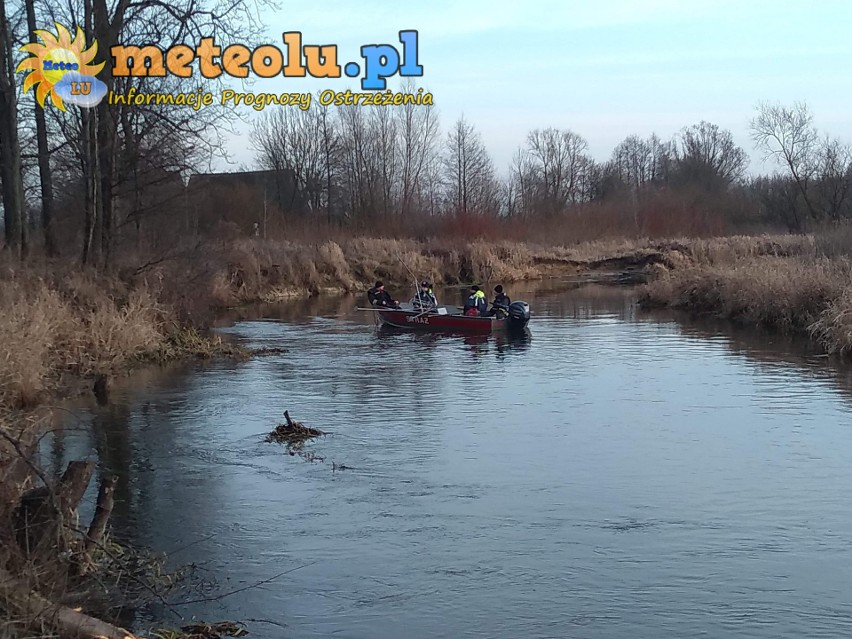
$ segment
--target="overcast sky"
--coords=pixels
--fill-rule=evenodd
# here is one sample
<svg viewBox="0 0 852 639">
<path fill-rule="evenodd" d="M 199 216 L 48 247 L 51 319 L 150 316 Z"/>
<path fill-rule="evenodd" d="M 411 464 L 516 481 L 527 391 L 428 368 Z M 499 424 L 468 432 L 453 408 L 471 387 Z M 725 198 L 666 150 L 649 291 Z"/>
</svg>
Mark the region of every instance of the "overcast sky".
<svg viewBox="0 0 852 639">
<path fill-rule="evenodd" d="M 808 101 L 819 128 L 852 143 L 852 3 L 848 0 L 712 0 L 589 0 L 510 2 L 492 0 L 398 2 L 323 0 L 309 6 L 286 2 L 283 9 L 263 13 L 269 43 L 280 44 L 282 31 L 300 30 L 307 44 L 339 44 L 339 63 L 358 61 L 360 44 L 396 43 L 399 29 L 418 29 L 424 77 L 419 81 L 433 93 L 444 130 L 463 113 L 479 130 L 501 174 L 530 129 L 549 126 L 572 129 L 585 137 L 596 160 L 608 159 L 613 147 L 628 134 L 671 136 L 684 126 L 706 119 L 732 131 L 737 142 L 753 155 L 753 170 L 763 168 L 748 136 L 748 124 L 758 101 Z M 283 78 L 256 81 L 253 91 L 357 90 L 357 80 L 298 80 Z M 250 165 L 254 157 L 244 138 L 232 141 L 231 150 L 235 161 Z"/>
</svg>

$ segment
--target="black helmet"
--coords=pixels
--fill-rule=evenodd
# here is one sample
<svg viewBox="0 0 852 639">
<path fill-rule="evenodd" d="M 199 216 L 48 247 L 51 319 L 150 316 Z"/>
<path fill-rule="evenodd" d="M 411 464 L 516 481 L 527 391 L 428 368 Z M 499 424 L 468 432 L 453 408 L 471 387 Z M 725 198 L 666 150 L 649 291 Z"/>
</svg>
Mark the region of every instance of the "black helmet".
<svg viewBox="0 0 852 639">
<path fill-rule="evenodd" d="M 424 288 L 428 288 L 431 286 L 429 282 L 425 280 L 424 280 L 420 282 L 420 286 Z"/>
<path fill-rule="evenodd" d="M 503 289 L 502 285 L 497 284 L 499 285 L 495 286 L 494 291 L 499 294 L 501 294 L 503 293 Z"/>
<path fill-rule="evenodd" d="M 384 285 L 382 281 L 376 281 L 375 286 L 376 289 L 383 287 Z"/>
</svg>

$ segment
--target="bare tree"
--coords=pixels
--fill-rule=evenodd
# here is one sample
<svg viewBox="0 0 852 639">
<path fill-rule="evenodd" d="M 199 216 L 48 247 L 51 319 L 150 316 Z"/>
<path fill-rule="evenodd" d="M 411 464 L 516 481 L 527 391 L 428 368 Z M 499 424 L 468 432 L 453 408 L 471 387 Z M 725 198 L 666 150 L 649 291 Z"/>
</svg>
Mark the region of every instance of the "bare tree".
<svg viewBox="0 0 852 639">
<path fill-rule="evenodd" d="M 0 179 L 4 212 L 4 223 L 6 247 L 17 252 L 22 256 L 27 252 L 27 234 L 22 173 L 21 151 L 19 143 L 17 97 L 12 46 L 14 39 L 10 18 L 7 13 L 5 0 L 0 0 Z"/>
<path fill-rule="evenodd" d="M 372 163 L 376 167 L 373 181 L 376 186 L 374 192 L 376 212 L 386 217 L 394 212 L 397 171 L 398 167 L 397 157 L 398 145 L 397 140 L 398 134 L 397 123 L 391 110 L 381 106 L 373 106 L 368 117 Z"/>
<path fill-rule="evenodd" d="M 339 171 L 339 158 L 341 146 L 340 133 L 336 126 L 336 120 L 333 118 L 330 107 L 321 105 L 316 108 L 317 129 L 322 152 L 325 193 L 325 204 L 328 220 L 332 221 L 335 199 L 336 186 L 335 182 Z"/>
<path fill-rule="evenodd" d="M 586 153 L 588 145 L 585 139 L 572 131 L 548 128 L 534 130 L 528 134 L 526 146 L 517 153 L 513 161 L 512 173 L 516 188 L 527 211 L 549 215 L 563 213 L 572 205 L 588 198 L 591 191 L 591 170 L 594 163 Z"/>
<path fill-rule="evenodd" d="M 132 125 L 139 132 L 170 129 L 173 140 L 191 141 L 194 146 L 218 150 L 216 128 L 225 125 L 228 113 L 223 110 L 205 109 L 189 114 L 179 114 L 180 109 L 162 109 L 160 104 L 141 110 L 139 105 L 127 106 L 104 100 L 92 112 L 83 114 L 83 134 L 88 146 L 84 155 L 84 172 L 90 185 L 87 191 L 87 227 L 84 237 L 83 259 L 109 267 L 114 251 L 114 245 L 122 225 L 121 212 L 133 208 L 119 203 L 119 162 L 122 157 L 125 130 L 123 110 L 144 111 L 144 117 L 136 117 Z M 109 52 L 114 45 L 143 45 L 152 42 L 179 42 L 209 37 L 250 42 L 258 35 L 258 26 L 252 3 L 242 0 L 221 4 L 213 0 L 121 0 L 109 3 L 105 0 L 69 0 L 67 10 L 76 23 L 81 14 L 87 31 L 97 40 L 100 51 Z M 152 80 L 160 84 L 160 91 L 194 90 L 198 79 L 170 76 L 166 78 L 142 78 L 146 91 L 154 91 Z M 120 92 L 136 85 L 141 78 L 113 77 L 113 58 L 107 54 L 103 76 L 108 91 Z"/>
<path fill-rule="evenodd" d="M 708 189 L 724 189 L 742 177 L 748 164 L 748 157 L 744 150 L 735 144 L 730 131 L 721 129 L 718 125 L 704 121 L 683 129 L 678 140 L 677 170 L 682 184 L 698 184 Z"/>
<path fill-rule="evenodd" d="M 524 217 L 534 212 L 537 194 L 537 182 L 534 164 L 530 155 L 525 149 L 519 149 L 513 156 L 510 172 L 509 185 L 506 190 L 506 198 L 507 208 L 510 215 Z"/>
<path fill-rule="evenodd" d="M 397 122 L 398 141 L 399 181 L 400 187 L 399 200 L 400 214 L 407 215 L 423 207 L 423 199 L 427 190 L 426 181 L 429 168 L 436 163 L 439 126 L 437 112 L 433 106 L 410 104 L 397 107 L 395 111 Z M 405 92 L 414 93 L 414 84 L 404 86 Z"/>
<path fill-rule="evenodd" d="M 266 113 L 253 127 L 251 137 L 262 167 L 269 170 L 291 172 L 300 191 L 312 211 L 323 209 L 328 201 L 329 156 L 335 143 L 335 135 L 326 119 L 327 114 L 311 110 L 304 111 L 291 108 L 280 108 Z M 296 200 L 280 203 L 290 211 L 296 204 Z"/>
<path fill-rule="evenodd" d="M 634 191 L 641 189 L 647 185 L 652 184 L 664 183 L 668 180 L 671 167 L 676 150 L 673 143 L 661 142 L 654 133 L 647 140 L 635 135 L 629 136 L 615 147 L 609 165 L 612 171 L 620 181 Z"/>
<path fill-rule="evenodd" d="M 344 213 L 350 217 L 360 217 L 372 213 L 374 199 L 373 194 L 374 186 L 373 167 L 370 155 L 369 127 L 362 108 L 355 106 L 344 106 L 337 109 L 337 113 L 341 134 L 341 176 L 344 195 Z"/>
<path fill-rule="evenodd" d="M 813 117 L 806 103 L 797 101 L 790 109 L 779 104 L 774 105 L 763 103 L 758 106 L 758 113 L 751 123 L 752 137 L 758 149 L 762 150 L 767 158 L 772 158 L 780 165 L 786 168 L 794 182 L 811 218 L 815 219 L 819 216 L 809 194 L 809 186 L 816 164 L 815 156 L 819 145 L 819 136 L 812 123 Z"/>
<path fill-rule="evenodd" d="M 461 214 L 495 212 L 497 207 L 497 199 L 498 187 L 495 180 L 492 161 L 477 131 L 462 116 L 455 124 L 448 135 L 444 160 L 444 177 L 447 203 L 450 211 Z"/>
<path fill-rule="evenodd" d="M 40 186 L 42 231 L 44 236 L 45 250 L 48 256 L 54 256 L 58 254 L 58 247 L 53 226 L 53 214 L 54 204 L 53 183 L 50 162 L 50 152 L 46 119 L 44 110 L 33 104 L 33 113 L 36 127 L 37 155 Z M 27 27 L 31 43 L 37 42 L 37 36 L 35 32 L 37 28 L 35 6 L 34 0 L 25 0 Z"/>
<path fill-rule="evenodd" d="M 849 215 L 850 192 L 852 192 L 852 149 L 838 140 L 827 137 L 820 144 L 816 160 L 814 187 L 815 193 L 815 204 L 831 219 L 836 221 Z"/>
</svg>

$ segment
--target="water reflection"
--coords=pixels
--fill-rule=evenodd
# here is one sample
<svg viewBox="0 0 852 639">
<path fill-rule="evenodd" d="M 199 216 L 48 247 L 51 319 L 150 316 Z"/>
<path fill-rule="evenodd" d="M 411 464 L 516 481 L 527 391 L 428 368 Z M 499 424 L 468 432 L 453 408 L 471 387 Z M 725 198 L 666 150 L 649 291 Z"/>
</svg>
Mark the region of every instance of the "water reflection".
<svg viewBox="0 0 852 639">
<path fill-rule="evenodd" d="M 377 341 L 409 340 L 421 347 L 418 357 L 425 353 L 431 353 L 445 343 L 460 342 L 467 346 L 467 350 L 474 355 L 481 356 L 493 352 L 500 358 L 510 353 L 521 353 L 528 350 L 532 339 L 532 332 L 527 328 L 520 332 L 498 332 L 491 335 L 476 335 L 452 334 L 437 332 L 413 332 L 388 326 L 381 326 L 376 331 L 376 337 Z"/>
</svg>

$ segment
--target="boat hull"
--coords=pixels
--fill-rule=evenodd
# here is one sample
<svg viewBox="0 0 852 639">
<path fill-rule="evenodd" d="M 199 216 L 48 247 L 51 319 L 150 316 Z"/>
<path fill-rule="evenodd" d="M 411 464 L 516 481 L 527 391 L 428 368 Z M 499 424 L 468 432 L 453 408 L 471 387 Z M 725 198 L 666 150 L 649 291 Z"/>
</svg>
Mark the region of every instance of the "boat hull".
<svg viewBox="0 0 852 639">
<path fill-rule="evenodd" d="M 508 329 L 507 320 L 488 317 L 471 317 L 458 314 L 443 315 L 431 313 L 425 315 L 418 311 L 402 310 L 388 310 L 377 311 L 383 325 L 406 330 L 447 332 L 471 334 L 489 334 Z"/>
</svg>

